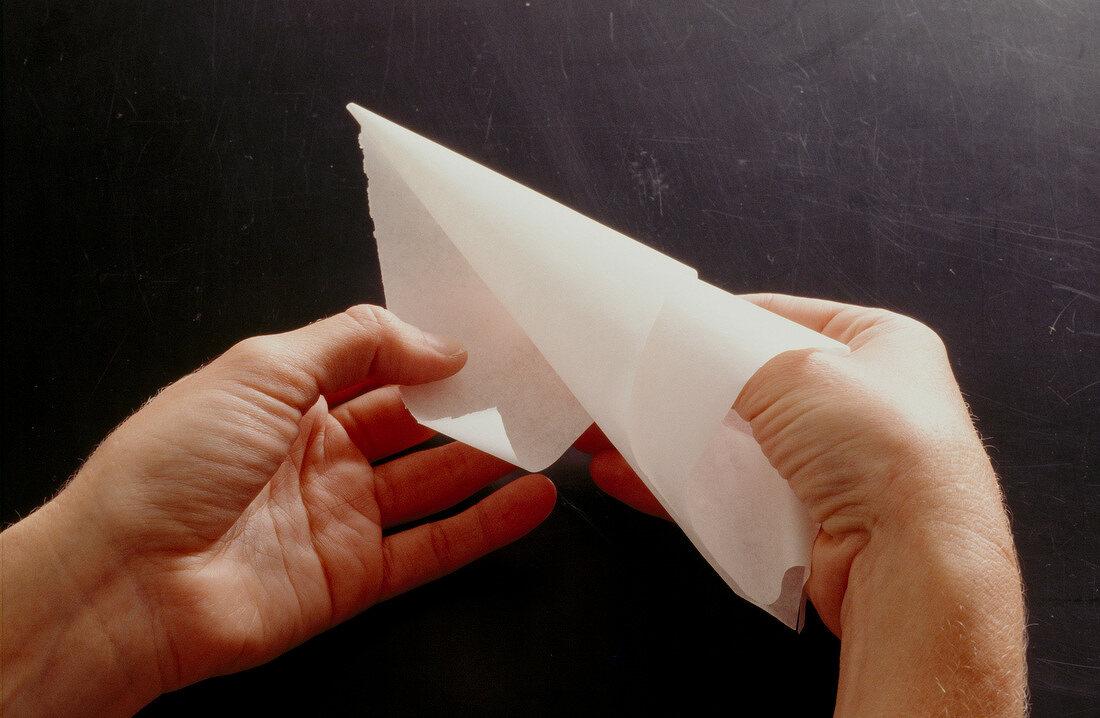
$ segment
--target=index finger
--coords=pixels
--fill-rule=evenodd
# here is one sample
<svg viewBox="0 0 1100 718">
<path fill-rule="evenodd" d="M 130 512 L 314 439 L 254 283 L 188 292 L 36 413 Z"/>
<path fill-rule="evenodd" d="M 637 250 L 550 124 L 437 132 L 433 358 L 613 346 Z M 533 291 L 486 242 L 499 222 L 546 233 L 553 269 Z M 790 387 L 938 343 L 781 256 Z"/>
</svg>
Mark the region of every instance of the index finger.
<svg viewBox="0 0 1100 718">
<path fill-rule="evenodd" d="M 867 308 L 826 300 L 771 293 L 740 294 L 741 298 L 774 313 L 791 320 L 816 332 L 826 334 L 826 329 L 844 313 L 854 310 L 863 310 Z"/>
<path fill-rule="evenodd" d="M 873 327 L 882 326 L 891 321 L 905 318 L 887 310 L 818 299 L 778 294 L 762 293 L 741 295 L 743 299 L 819 333 L 855 348 L 852 344 L 853 340 Z"/>
</svg>

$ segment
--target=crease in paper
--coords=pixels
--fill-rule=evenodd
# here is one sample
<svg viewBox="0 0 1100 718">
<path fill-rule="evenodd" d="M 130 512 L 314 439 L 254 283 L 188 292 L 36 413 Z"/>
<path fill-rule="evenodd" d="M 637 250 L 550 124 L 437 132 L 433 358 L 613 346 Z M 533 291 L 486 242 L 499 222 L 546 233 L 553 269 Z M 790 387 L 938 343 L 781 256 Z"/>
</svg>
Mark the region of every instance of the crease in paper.
<svg viewBox="0 0 1100 718">
<path fill-rule="evenodd" d="M 401 389 L 409 410 L 422 424 L 534 472 L 554 462 L 594 420 L 701 552 L 734 591 L 794 628 L 800 619 L 814 525 L 785 482 L 768 463 L 747 426 L 730 408 L 747 380 L 768 360 L 782 351 L 812 347 L 841 354 L 847 347 L 703 282 L 693 269 L 356 105 L 347 107 L 361 126 L 360 140 L 387 304 L 399 317 L 424 329 L 454 336 L 466 345 L 470 358 L 461 373 L 440 382 Z"/>
</svg>

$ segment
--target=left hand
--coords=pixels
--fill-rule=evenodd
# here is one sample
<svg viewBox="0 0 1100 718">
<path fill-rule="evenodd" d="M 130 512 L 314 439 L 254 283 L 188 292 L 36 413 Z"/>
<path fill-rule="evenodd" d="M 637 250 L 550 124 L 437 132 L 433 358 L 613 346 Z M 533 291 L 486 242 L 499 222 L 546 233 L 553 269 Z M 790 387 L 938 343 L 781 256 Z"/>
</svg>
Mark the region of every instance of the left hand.
<svg viewBox="0 0 1100 718">
<path fill-rule="evenodd" d="M 419 443 L 432 435 L 405 410 L 395 384 L 415 384 L 444 378 L 462 368 L 467 354 L 455 343 L 428 337 L 381 308 L 358 307 L 290 333 L 245 340 L 205 367 L 168 387 L 109 436 L 56 500 L 4 533 L 5 704 L 12 708 L 64 709 L 56 686 L 81 674 L 104 695 L 69 697 L 69 709 L 130 712 L 159 694 L 213 675 L 235 671 L 264 662 L 371 605 L 447 573 L 527 533 L 549 513 L 556 495 L 546 477 L 528 476 L 511 483 L 458 515 L 389 535 L 383 530 L 445 509 L 514 469 L 504 462 L 455 442 L 371 467 L 372 463 Z M 59 675 L 39 686 L 12 656 L 30 657 L 44 651 L 56 665 L 67 654 L 78 663 L 74 676 Z"/>
</svg>

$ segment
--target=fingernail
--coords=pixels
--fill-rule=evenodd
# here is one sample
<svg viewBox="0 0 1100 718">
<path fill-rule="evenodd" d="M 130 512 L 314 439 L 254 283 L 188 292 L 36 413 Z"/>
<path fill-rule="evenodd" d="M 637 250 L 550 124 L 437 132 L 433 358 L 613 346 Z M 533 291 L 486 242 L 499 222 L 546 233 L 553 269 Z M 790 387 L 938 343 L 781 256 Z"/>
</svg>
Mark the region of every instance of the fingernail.
<svg viewBox="0 0 1100 718">
<path fill-rule="evenodd" d="M 455 339 L 448 337 L 439 335 L 429 332 L 424 332 L 424 336 L 430 346 L 441 355 L 448 357 L 456 356 L 465 352 L 465 347 Z"/>
</svg>

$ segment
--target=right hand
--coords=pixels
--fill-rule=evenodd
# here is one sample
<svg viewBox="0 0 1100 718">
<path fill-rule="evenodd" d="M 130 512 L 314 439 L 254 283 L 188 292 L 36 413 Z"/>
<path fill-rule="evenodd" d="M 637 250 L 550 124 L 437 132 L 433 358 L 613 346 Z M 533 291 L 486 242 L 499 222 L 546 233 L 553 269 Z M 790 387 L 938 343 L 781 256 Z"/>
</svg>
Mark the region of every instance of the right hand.
<svg viewBox="0 0 1100 718">
<path fill-rule="evenodd" d="M 915 320 L 883 310 L 780 295 L 746 295 L 746 300 L 849 345 L 852 353 L 843 357 L 810 349 L 783 353 L 765 364 L 746 385 L 733 407 L 750 425 L 765 454 L 821 526 L 813 547 L 811 573 L 805 590 L 826 625 L 839 636 L 842 630 L 841 614 L 854 560 L 874 540 L 885 541 L 894 535 L 895 527 L 918 527 L 947 537 L 964 532 L 1014 561 L 1014 555 L 996 479 L 952 373 L 942 341 L 933 331 Z M 593 454 L 590 473 L 604 490 L 643 511 L 668 518 L 665 511 L 595 427 L 577 445 Z"/>
<path fill-rule="evenodd" d="M 747 300 L 847 344 L 853 351 L 844 357 L 807 349 L 780 354 L 767 363 L 748 381 L 733 407 L 749 424 L 764 453 L 821 526 L 813 545 L 806 592 L 826 625 L 842 639 L 836 715 L 894 715 L 1021 716 L 1026 708 L 1025 625 L 1019 571 L 997 480 L 970 418 L 939 338 L 920 322 L 885 311 L 778 295 L 754 295 Z M 601 488 L 656 516 L 665 512 L 595 427 L 577 443 L 582 450 L 594 451 L 590 471 Z"/>
</svg>

